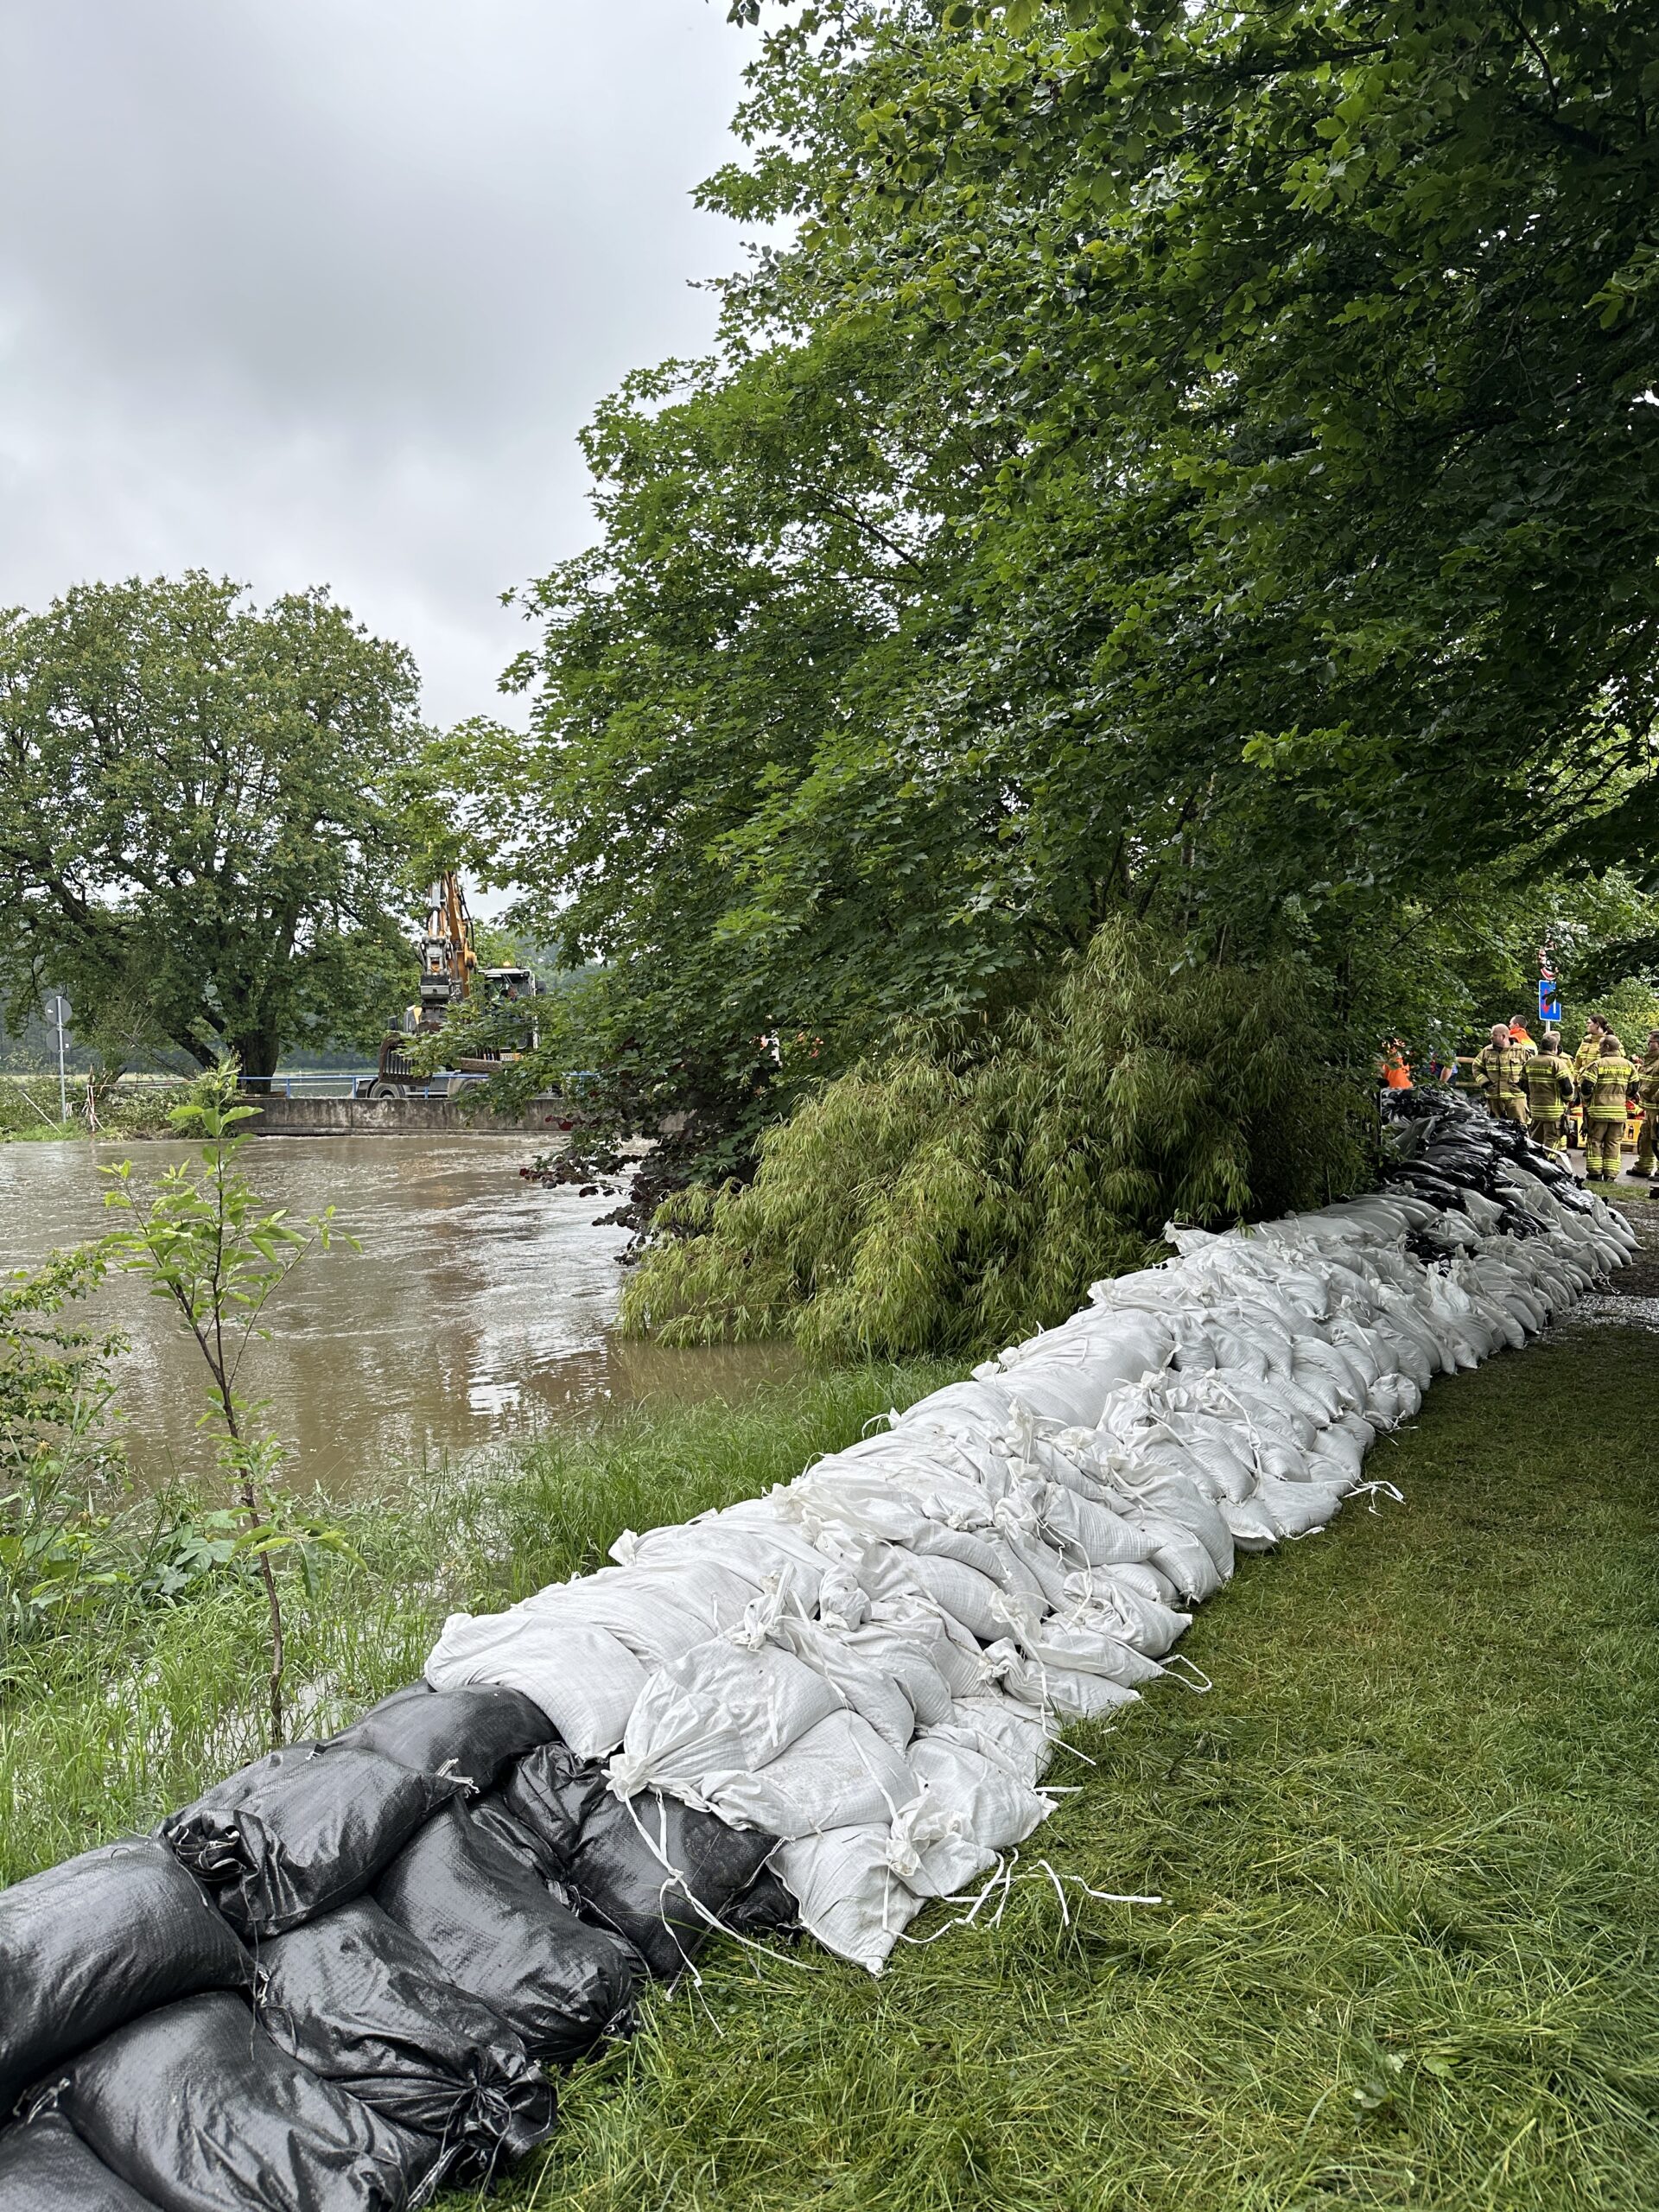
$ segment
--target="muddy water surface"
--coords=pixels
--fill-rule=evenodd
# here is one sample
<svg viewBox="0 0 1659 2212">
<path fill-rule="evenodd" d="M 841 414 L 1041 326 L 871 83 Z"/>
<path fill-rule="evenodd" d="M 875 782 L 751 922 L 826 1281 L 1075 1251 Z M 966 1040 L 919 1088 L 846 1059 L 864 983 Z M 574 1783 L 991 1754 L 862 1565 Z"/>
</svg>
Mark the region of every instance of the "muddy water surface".
<svg viewBox="0 0 1659 2212">
<path fill-rule="evenodd" d="M 517 1172 L 530 1147 L 513 1138 L 269 1138 L 251 1144 L 244 1158 L 260 1195 L 300 1216 L 334 1204 L 338 1224 L 361 1245 L 310 1256 L 268 1312 L 271 1340 L 251 1347 L 243 1380 L 299 1452 L 289 1479 L 344 1495 L 393 1485 L 401 1471 L 612 1402 L 721 1395 L 791 1364 L 786 1354 L 758 1349 L 672 1353 L 618 1340 L 613 1330 L 626 1232 L 594 1224 L 601 1203 L 528 1185 Z M 211 1465 L 211 1450 L 195 1429 L 203 1404 L 199 1355 L 181 1336 L 170 1310 L 130 1279 L 115 1278 L 99 1296 L 98 1314 L 131 1339 L 118 1373 L 131 1458 L 141 1476 L 154 1479 Z M 99 1165 L 130 1156 L 140 1179 L 191 1153 L 184 1145 L 62 1143 L 0 1146 L 0 1268 L 16 1268 L 105 1230 Z"/>
</svg>

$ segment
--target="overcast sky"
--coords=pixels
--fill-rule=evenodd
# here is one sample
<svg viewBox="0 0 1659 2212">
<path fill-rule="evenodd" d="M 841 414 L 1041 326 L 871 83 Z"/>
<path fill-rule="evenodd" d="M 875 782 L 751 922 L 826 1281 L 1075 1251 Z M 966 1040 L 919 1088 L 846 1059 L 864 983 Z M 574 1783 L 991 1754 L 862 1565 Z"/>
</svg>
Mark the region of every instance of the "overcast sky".
<svg viewBox="0 0 1659 2212">
<path fill-rule="evenodd" d="M 727 131 L 752 37 L 727 24 L 724 0 L 0 0 L 0 602 L 40 606 L 74 581 L 205 568 L 249 581 L 263 596 L 323 581 L 371 626 L 413 647 L 434 722 L 501 709 L 495 679 L 527 633 L 497 597 L 593 537 L 575 430 L 628 368 L 707 345 L 715 303 L 688 282 L 738 264 L 736 232 L 691 207 L 690 188 L 735 150 Z"/>
</svg>

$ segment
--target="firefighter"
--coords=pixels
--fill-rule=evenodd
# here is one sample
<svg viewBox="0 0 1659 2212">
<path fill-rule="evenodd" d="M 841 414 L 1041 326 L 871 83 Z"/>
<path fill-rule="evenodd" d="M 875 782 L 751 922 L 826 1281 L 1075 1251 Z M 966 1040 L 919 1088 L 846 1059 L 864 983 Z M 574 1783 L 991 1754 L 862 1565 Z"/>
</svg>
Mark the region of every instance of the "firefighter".
<svg viewBox="0 0 1659 2212">
<path fill-rule="evenodd" d="M 1659 1027 L 1649 1031 L 1636 1079 L 1637 1098 L 1642 1109 L 1642 1119 L 1638 1133 L 1637 1159 L 1630 1173 L 1648 1180 L 1654 1178 L 1659 1123 Z"/>
<path fill-rule="evenodd" d="M 1491 1029 L 1489 1044 L 1475 1057 L 1472 1072 L 1477 1084 L 1483 1090 L 1490 1112 L 1497 1118 L 1526 1125 L 1528 1118 L 1522 1073 L 1531 1052 L 1512 1040 L 1507 1024 L 1497 1023 Z"/>
<path fill-rule="evenodd" d="M 1635 1064 L 1624 1056 L 1621 1041 L 1615 1033 L 1607 1030 L 1601 1039 L 1599 1055 L 1590 1075 L 1585 1097 L 1586 1123 L 1586 1178 L 1592 1181 L 1613 1181 L 1618 1177 L 1622 1164 L 1622 1146 L 1629 1091 L 1637 1072 Z"/>
<path fill-rule="evenodd" d="M 1516 1016 L 1508 1023 L 1508 1034 L 1510 1041 L 1521 1046 L 1529 1057 L 1535 1055 L 1539 1049 L 1530 1038 L 1525 1018 L 1522 1016 Z"/>
<path fill-rule="evenodd" d="M 1546 1031 L 1538 1051 L 1524 1067 L 1523 1078 L 1535 1140 L 1546 1149 L 1562 1154 L 1568 1149 L 1565 1113 L 1578 1094 L 1571 1067 L 1560 1054 L 1560 1038 L 1554 1031 Z"/>
<path fill-rule="evenodd" d="M 1591 1071 L 1599 1057 L 1601 1039 L 1608 1033 L 1609 1025 L 1605 1016 L 1592 1014 L 1588 1017 L 1584 1035 L 1574 1056 L 1573 1072 L 1580 1102 L 1578 1121 L 1577 1140 L 1581 1146 L 1587 1141 L 1587 1120 L 1583 1103 L 1586 1098 L 1591 1079 Z"/>
</svg>

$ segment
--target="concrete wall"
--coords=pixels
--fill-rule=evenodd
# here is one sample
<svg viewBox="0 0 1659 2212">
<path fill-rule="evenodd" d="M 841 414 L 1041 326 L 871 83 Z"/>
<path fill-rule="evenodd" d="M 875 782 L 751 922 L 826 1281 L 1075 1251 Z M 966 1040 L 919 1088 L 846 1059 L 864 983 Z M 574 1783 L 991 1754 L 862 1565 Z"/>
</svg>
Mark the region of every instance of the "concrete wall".
<svg viewBox="0 0 1659 2212">
<path fill-rule="evenodd" d="M 259 1107 L 257 1118 L 241 1126 L 255 1135 L 413 1135 L 494 1134 L 534 1135 L 551 1141 L 560 1137 L 564 1109 L 556 1098 L 537 1102 L 518 1117 L 478 1109 L 466 1111 L 459 1100 L 415 1097 L 379 1100 L 314 1097 L 260 1097 L 250 1095 L 245 1102 Z"/>
</svg>

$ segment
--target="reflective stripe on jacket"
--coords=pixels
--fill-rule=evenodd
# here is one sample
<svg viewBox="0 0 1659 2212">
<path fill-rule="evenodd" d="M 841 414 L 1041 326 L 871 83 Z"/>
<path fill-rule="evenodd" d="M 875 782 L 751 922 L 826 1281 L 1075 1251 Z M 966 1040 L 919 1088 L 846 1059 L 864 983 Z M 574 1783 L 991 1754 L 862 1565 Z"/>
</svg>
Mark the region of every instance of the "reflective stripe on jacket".
<svg viewBox="0 0 1659 2212">
<path fill-rule="evenodd" d="M 1572 1103 L 1576 1095 L 1576 1086 L 1567 1065 L 1556 1055 L 1538 1055 L 1529 1061 L 1523 1077 L 1529 1104 L 1534 1115 L 1541 1118 L 1555 1118 L 1564 1106 Z"/>
<path fill-rule="evenodd" d="M 1627 1094 L 1637 1070 L 1633 1062 L 1622 1057 L 1601 1058 L 1596 1062 L 1586 1092 L 1586 1112 L 1592 1122 L 1623 1122 L 1625 1118 Z"/>
<path fill-rule="evenodd" d="M 1522 1096 L 1524 1071 L 1532 1055 L 1522 1047 L 1514 1044 L 1500 1046 L 1489 1044 L 1476 1056 L 1473 1066 L 1476 1079 L 1496 1100 L 1505 1101 Z"/>
</svg>

